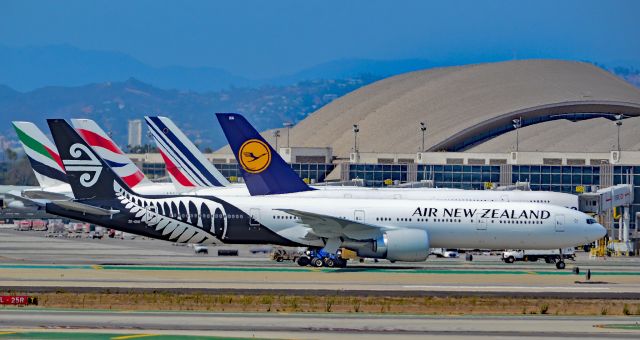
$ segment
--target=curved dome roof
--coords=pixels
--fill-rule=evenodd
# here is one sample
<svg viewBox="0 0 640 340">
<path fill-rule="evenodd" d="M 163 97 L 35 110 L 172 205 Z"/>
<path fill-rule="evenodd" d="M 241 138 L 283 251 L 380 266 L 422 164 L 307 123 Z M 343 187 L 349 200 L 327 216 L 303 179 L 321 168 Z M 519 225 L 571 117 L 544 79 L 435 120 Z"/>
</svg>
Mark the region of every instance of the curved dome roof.
<svg viewBox="0 0 640 340">
<path fill-rule="evenodd" d="M 336 156 L 347 156 L 353 146 L 352 124 L 359 124 L 358 144 L 361 152 L 413 153 L 419 150 L 421 143 L 419 122 L 424 121 L 428 125 L 425 145 L 427 149 L 434 147 L 443 149 L 483 130 L 496 129 L 496 124 L 512 121 L 510 115 L 529 115 L 533 117 L 562 113 L 623 113 L 634 116 L 640 115 L 640 90 L 608 72 L 588 63 L 553 60 L 521 60 L 425 70 L 403 74 L 382 80 L 359 89 L 329 104 L 297 124 L 291 131 L 291 146 L 332 146 Z M 615 134 L 615 126 L 605 119 L 601 118 L 575 123 L 564 120 L 550 121 L 521 128 L 520 149 L 530 151 L 610 151 Z M 509 151 L 516 138 L 510 132 L 473 146 L 472 151 Z M 640 118 L 626 119 L 623 128 L 623 148 L 631 148 L 640 146 L 640 134 L 629 133 L 640 126 Z M 595 137 L 597 142 L 591 143 Z"/>
</svg>

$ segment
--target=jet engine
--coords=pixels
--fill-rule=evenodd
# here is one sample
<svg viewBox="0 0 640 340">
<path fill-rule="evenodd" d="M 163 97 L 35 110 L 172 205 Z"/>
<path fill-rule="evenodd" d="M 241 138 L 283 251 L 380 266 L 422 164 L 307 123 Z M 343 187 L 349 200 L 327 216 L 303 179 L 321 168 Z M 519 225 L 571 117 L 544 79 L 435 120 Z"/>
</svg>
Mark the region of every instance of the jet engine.
<svg viewBox="0 0 640 340">
<path fill-rule="evenodd" d="M 430 247 L 428 234 L 425 230 L 408 228 L 406 229 L 390 230 L 385 232 L 375 241 L 368 243 L 370 247 L 359 247 L 356 251 L 359 257 L 382 258 L 392 261 L 401 261 L 412 262 L 425 261 L 430 252 Z"/>
<path fill-rule="evenodd" d="M 7 205 L 8 208 L 20 209 L 24 209 L 25 208 L 25 204 L 21 201 L 17 200 L 14 200 L 7 203 Z"/>
</svg>

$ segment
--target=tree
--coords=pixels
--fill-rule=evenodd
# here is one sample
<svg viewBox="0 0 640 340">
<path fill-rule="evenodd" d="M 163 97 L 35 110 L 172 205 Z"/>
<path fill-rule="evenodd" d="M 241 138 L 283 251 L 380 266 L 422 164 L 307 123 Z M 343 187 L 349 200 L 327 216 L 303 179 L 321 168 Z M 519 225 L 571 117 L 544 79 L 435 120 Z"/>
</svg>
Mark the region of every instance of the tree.
<svg viewBox="0 0 640 340">
<path fill-rule="evenodd" d="M 8 168 L 6 177 L 5 184 L 10 185 L 38 185 L 38 184 L 27 157 L 22 157 L 19 161 L 12 163 Z"/>
<path fill-rule="evenodd" d="M 10 148 L 6 148 L 5 150 L 5 154 L 8 160 L 13 161 L 17 160 L 17 154 L 14 150 Z"/>
</svg>

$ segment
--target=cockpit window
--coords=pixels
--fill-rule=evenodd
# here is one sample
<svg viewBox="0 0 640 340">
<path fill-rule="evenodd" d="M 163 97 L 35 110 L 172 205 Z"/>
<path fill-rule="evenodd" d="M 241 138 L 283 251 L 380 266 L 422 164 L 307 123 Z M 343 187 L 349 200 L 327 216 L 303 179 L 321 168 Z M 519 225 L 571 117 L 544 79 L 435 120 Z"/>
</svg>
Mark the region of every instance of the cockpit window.
<svg viewBox="0 0 640 340">
<path fill-rule="evenodd" d="M 589 218 L 586 220 L 587 224 L 594 224 L 598 222 L 596 220 L 592 218 Z"/>
</svg>

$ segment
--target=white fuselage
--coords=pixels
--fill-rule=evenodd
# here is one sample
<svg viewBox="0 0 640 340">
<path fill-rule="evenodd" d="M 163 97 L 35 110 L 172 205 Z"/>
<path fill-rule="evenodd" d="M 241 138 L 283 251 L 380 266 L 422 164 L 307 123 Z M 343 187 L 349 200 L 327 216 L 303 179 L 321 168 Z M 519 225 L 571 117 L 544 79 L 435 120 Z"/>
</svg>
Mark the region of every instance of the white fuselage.
<svg viewBox="0 0 640 340">
<path fill-rule="evenodd" d="M 296 198 L 319 198 L 342 199 L 382 199 L 464 201 L 495 202 L 516 202 L 545 203 L 577 210 L 578 206 L 578 196 L 572 194 L 544 191 L 518 191 L 469 190 L 436 188 L 375 188 L 328 186 L 326 187 L 319 187 L 315 190 L 287 194 L 273 195 L 269 197 Z M 185 193 L 189 195 L 227 197 L 245 197 L 250 195 L 245 185 L 234 185 L 229 187 L 201 189 Z"/>
<path fill-rule="evenodd" d="M 588 243 L 600 238 L 605 234 L 604 228 L 596 223 L 588 223 L 590 216 L 578 211 L 548 204 L 534 203 L 422 200 L 386 199 L 344 199 L 271 197 L 223 197 L 223 199 L 239 208 L 273 231 L 292 241 L 313 246 L 323 246 L 323 239 L 310 240 L 311 229 L 294 216 L 283 212 L 278 209 L 292 209 L 341 218 L 363 224 L 379 227 L 381 231 L 393 229 L 414 228 L 426 230 L 429 236 L 431 247 L 454 248 L 519 249 L 546 249 L 568 247 Z M 374 235 L 355 235 L 351 238 L 358 239 L 374 238 Z"/>
</svg>

